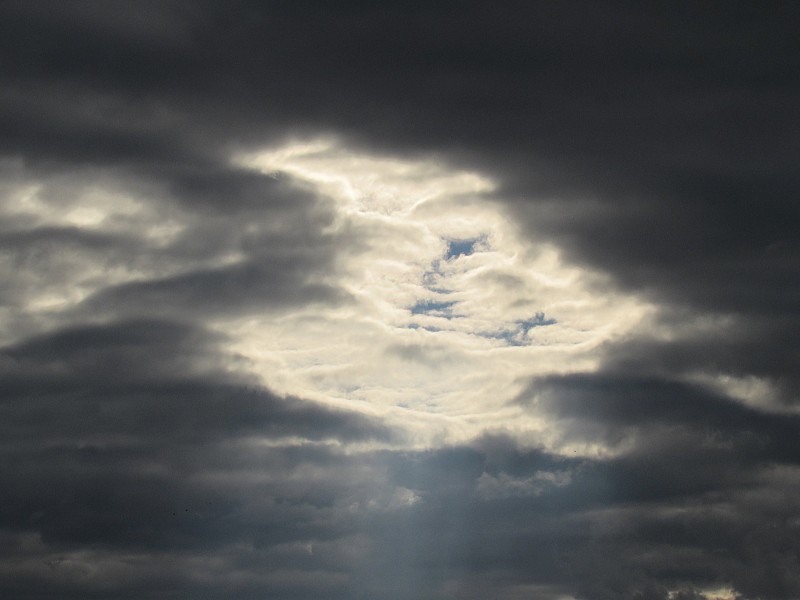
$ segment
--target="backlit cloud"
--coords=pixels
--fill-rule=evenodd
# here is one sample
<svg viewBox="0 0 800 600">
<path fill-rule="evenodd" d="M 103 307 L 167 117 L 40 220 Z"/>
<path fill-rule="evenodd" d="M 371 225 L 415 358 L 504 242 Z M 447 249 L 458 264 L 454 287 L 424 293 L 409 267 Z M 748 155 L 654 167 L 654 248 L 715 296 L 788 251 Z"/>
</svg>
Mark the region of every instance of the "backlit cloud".
<svg viewBox="0 0 800 600">
<path fill-rule="evenodd" d="M 648 304 L 612 291 L 599 275 L 563 263 L 555 247 L 523 238 L 493 194 L 496 185 L 475 173 L 451 172 L 434 161 L 409 161 L 356 154 L 331 142 L 299 143 L 241 158 L 242 163 L 279 179 L 284 173 L 309 183 L 332 200 L 334 215 L 330 231 L 346 231 L 358 240 L 349 248 L 339 248 L 335 273 L 352 301 L 334 310 L 295 311 L 280 322 L 248 316 L 245 327 L 236 331 L 236 351 L 246 356 L 262 356 L 264 382 L 282 381 L 282 390 L 340 402 L 358 410 L 360 404 L 385 409 L 399 424 L 410 412 L 412 426 L 423 441 L 431 436 L 416 419 L 439 416 L 434 433 L 459 439 L 478 435 L 482 429 L 517 427 L 525 416 L 506 407 L 531 375 L 594 369 L 603 344 L 625 334 L 652 310 Z M 527 434 L 542 427 L 532 419 L 526 424 Z"/>
<path fill-rule="evenodd" d="M 794 600 L 800 597 L 800 326 L 797 32 L 800 16 L 795 3 L 709 3 L 353 2 L 217 0 L 8 1 L 0 7 L 0 597 L 17 599 L 466 600 Z"/>
</svg>

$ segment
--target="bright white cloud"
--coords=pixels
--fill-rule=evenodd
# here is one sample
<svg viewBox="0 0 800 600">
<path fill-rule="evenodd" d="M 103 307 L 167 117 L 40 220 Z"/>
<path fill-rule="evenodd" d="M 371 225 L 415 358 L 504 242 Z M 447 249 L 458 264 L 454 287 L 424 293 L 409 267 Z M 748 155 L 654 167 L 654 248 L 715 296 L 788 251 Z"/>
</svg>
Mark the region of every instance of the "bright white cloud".
<svg viewBox="0 0 800 600">
<path fill-rule="evenodd" d="M 279 319 L 266 317 L 226 324 L 226 331 L 236 330 L 236 351 L 250 358 L 265 382 L 282 392 L 298 394 L 381 414 L 412 431 L 422 445 L 472 436 L 487 428 L 536 434 L 540 442 L 555 444 L 558 436 L 541 421 L 507 405 L 531 375 L 594 369 L 602 344 L 632 329 L 651 308 L 642 301 L 603 289 L 601 277 L 564 263 L 555 247 L 522 239 L 508 216 L 492 198 L 493 182 L 480 174 L 455 171 L 433 161 L 405 161 L 350 152 L 333 141 L 296 144 L 239 157 L 238 162 L 277 177 L 284 172 L 307 183 L 334 200 L 337 213 L 333 229 L 350 232 L 361 242 L 341 249 L 335 282 L 355 298 L 351 304 L 328 309 L 298 310 Z"/>
</svg>

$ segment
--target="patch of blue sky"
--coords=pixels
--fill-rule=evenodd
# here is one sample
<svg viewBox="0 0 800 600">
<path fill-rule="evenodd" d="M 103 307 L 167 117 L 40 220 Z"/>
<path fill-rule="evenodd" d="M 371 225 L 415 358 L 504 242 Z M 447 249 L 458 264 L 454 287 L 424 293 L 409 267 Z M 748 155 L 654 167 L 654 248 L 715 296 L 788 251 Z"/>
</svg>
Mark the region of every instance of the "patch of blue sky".
<svg viewBox="0 0 800 600">
<path fill-rule="evenodd" d="M 442 271 L 442 263 L 441 259 L 436 259 L 430 264 L 430 269 L 424 272 L 422 276 L 422 286 L 429 291 L 438 294 L 449 294 L 454 291 L 442 284 L 447 282 L 448 275 Z"/>
<path fill-rule="evenodd" d="M 544 312 L 537 312 L 532 319 L 515 321 L 516 323 L 526 335 L 531 328 L 553 325 L 557 323 L 556 319 L 546 318 Z"/>
<path fill-rule="evenodd" d="M 531 341 L 528 334 L 531 329 L 538 327 L 554 325 L 557 321 L 551 318 L 546 318 L 544 312 L 537 312 L 532 318 L 523 320 L 518 320 L 514 322 L 513 326 L 496 331 L 478 333 L 482 337 L 502 340 L 511 346 L 520 346 L 529 345 Z"/>
<path fill-rule="evenodd" d="M 420 329 L 431 332 L 438 332 L 443 330 L 437 327 L 429 326 L 424 326 L 417 323 L 412 323 L 406 326 L 409 329 L 413 329 L 415 330 Z"/>
<path fill-rule="evenodd" d="M 446 294 L 452 291 L 440 286 L 444 277 L 439 268 L 439 260 L 433 262 L 433 270 L 427 271 L 423 273 L 422 282 L 423 287 L 432 292 Z"/>
<path fill-rule="evenodd" d="M 509 330 L 503 330 L 492 332 L 484 332 L 477 334 L 484 338 L 497 339 L 505 341 L 510 346 L 520 346 L 529 345 L 530 341 L 523 336 L 519 330 L 507 329 Z"/>
<path fill-rule="evenodd" d="M 479 236 L 481 237 L 462 239 L 450 240 L 449 239 L 445 256 L 445 260 L 451 260 L 463 256 L 468 256 L 472 254 L 476 251 L 476 245 L 480 242 L 485 242 L 485 236 Z"/>
<path fill-rule="evenodd" d="M 452 312 L 452 308 L 457 302 L 451 301 L 420 300 L 411 307 L 411 314 L 417 315 L 421 314 L 442 317 L 450 319 L 453 318 Z"/>
</svg>

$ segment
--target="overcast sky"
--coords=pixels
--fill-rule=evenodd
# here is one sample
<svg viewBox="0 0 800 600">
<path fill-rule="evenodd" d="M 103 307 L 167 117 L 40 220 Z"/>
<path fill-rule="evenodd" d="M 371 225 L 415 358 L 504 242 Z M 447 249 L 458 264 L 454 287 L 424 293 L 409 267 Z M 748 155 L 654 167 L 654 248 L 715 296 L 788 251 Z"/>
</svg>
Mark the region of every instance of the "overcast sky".
<svg viewBox="0 0 800 600">
<path fill-rule="evenodd" d="M 35 600 L 796 600 L 800 595 L 800 5 L 790 2 L 149 1 L 3 1 L 0 12 L 0 596 Z"/>
</svg>

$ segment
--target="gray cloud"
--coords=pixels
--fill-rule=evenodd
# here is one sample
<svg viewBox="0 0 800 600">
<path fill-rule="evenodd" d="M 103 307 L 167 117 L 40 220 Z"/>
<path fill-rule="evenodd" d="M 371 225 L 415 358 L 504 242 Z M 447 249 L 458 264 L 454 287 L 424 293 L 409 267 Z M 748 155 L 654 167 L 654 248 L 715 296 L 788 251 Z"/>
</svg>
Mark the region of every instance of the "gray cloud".
<svg viewBox="0 0 800 600">
<path fill-rule="evenodd" d="M 215 343 L 215 336 L 193 326 L 174 321 L 132 321 L 73 328 L 25 341 L 2 351 L 3 383 L 0 387 L 6 409 L 13 418 L 9 420 L 7 438 L 26 439 L 34 431 L 53 439 L 65 436 L 70 443 L 82 444 L 82 434 L 89 443 L 94 435 L 102 439 L 128 435 L 145 440 L 178 440 L 184 434 L 198 442 L 233 435 L 299 436 L 319 440 L 328 436 L 383 437 L 388 435 L 379 425 L 370 425 L 368 420 L 296 399 L 277 397 L 236 372 L 237 358 L 224 356 Z M 59 418 L 51 418 L 50 409 L 59 411 Z M 18 426 L 29 421 L 31 430 Z"/>
<path fill-rule="evenodd" d="M 13 598 L 462 598 L 699 599 L 728 586 L 737 600 L 786 600 L 800 596 L 800 529 L 798 501 L 798 280 L 798 10 L 795 4 L 575 2 L 565 6 L 479 3 L 115 2 L 6 2 L 0 10 L 0 260 L 3 345 L 0 349 L 0 591 Z M 271 177 L 230 165 L 236 152 L 329 132 L 361 150 L 428 159 L 488 174 L 498 183 L 491 199 L 513 218 L 524 238 L 555 244 L 565 259 L 608 275 L 611 286 L 650 299 L 660 310 L 651 325 L 603 347 L 597 372 L 536 378 L 515 406 L 546 420 L 565 444 L 596 444 L 614 452 L 605 458 L 570 457 L 524 447 L 501 435 L 423 452 L 403 447 L 403 433 L 373 417 L 271 392 L 210 322 L 259 315 L 281 320 L 294 309 L 346 306 L 351 293 L 337 283 L 338 257 L 364 241 L 337 221 L 328 199 L 285 175 Z M 764 384 L 750 404 L 707 381 L 727 378 Z M 111 214 L 95 227 L 83 226 L 78 212 L 93 193 Z M 387 346 L 408 363 L 430 361 L 428 345 Z"/>
<path fill-rule="evenodd" d="M 303 563 L 284 565 L 268 549 L 306 540 L 338 540 L 348 519 L 346 507 L 337 506 L 355 478 L 346 475 L 348 459 L 335 448 L 336 441 L 392 440 L 395 434 L 372 420 L 292 397 L 279 397 L 224 368 L 214 335 L 184 324 L 162 321 L 138 321 L 69 329 L 2 349 L 2 470 L 6 488 L 2 501 L 2 527 L 7 538 L 4 567 L 0 572 L 1 588 L 28 598 L 43 594 L 134 596 L 141 593 L 189 593 L 203 587 L 203 560 L 220 564 L 249 559 L 235 548 L 246 543 L 258 569 L 278 560 L 279 583 L 240 583 L 239 598 L 284 586 L 303 588 L 310 583 L 295 578 Z"/>
</svg>

